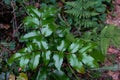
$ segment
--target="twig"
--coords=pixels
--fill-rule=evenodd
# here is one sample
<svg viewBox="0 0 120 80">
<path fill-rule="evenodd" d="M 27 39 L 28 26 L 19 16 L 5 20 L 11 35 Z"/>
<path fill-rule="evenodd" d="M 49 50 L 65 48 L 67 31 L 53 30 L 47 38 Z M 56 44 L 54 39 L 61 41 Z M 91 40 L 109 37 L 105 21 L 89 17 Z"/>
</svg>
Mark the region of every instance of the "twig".
<svg viewBox="0 0 120 80">
<path fill-rule="evenodd" d="M 58 14 L 59 19 L 68 26 L 70 26 L 70 25 L 67 21 L 63 15 L 62 18 L 60 14 Z"/>
<path fill-rule="evenodd" d="M 11 3 L 12 9 L 13 7 L 13 13 L 12 11 L 13 15 L 13 35 L 12 36 L 14 37 L 16 29 L 17 29 L 17 22 L 16 18 L 15 7 L 16 5 L 14 1 L 12 0 Z"/>
<path fill-rule="evenodd" d="M 11 53 L 11 51 L 3 46 L 3 45 L 0 44 L 0 48 L 4 51 L 9 51 L 7 52 Z"/>
<path fill-rule="evenodd" d="M 68 66 L 74 75 L 77 80 L 80 80 L 77 76 L 74 71 L 69 64 Z"/>
</svg>

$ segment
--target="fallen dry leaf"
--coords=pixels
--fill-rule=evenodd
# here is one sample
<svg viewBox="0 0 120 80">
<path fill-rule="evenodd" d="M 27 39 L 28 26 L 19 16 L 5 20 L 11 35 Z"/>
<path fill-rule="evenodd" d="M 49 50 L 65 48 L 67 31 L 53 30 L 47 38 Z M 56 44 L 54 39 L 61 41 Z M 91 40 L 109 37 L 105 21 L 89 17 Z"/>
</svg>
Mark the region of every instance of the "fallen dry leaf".
<svg viewBox="0 0 120 80">
<path fill-rule="evenodd" d="M 38 2 L 33 5 L 37 8 L 41 7 L 40 6 L 40 2 L 39 4 Z"/>
<path fill-rule="evenodd" d="M 109 49 L 108 47 L 108 54 L 115 54 L 119 53 L 119 50 L 118 50 L 114 48 L 110 47 Z"/>
<path fill-rule="evenodd" d="M 112 80 L 120 80 L 119 77 L 120 73 L 118 71 L 116 72 L 109 71 L 108 74 L 110 76 L 114 79 Z"/>
<path fill-rule="evenodd" d="M 15 80 L 15 75 L 14 74 L 10 74 L 9 76 L 9 80 Z"/>
<path fill-rule="evenodd" d="M 6 24 L 0 24 L 0 29 L 6 29 L 6 30 L 10 28 L 10 25 Z"/>
<path fill-rule="evenodd" d="M 120 0 L 116 0 L 115 2 L 116 4 L 120 4 Z"/>
</svg>

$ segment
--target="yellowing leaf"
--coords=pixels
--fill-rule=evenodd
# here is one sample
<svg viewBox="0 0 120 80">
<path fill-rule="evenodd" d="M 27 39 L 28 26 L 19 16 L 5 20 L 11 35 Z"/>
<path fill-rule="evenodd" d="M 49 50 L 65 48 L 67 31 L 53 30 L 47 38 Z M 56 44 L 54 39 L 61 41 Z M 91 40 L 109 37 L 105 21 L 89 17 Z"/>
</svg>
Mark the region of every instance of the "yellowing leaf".
<svg viewBox="0 0 120 80">
<path fill-rule="evenodd" d="M 21 74 L 17 77 L 17 80 L 28 80 L 28 78 L 27 74 L 23 73 L 19 73 Z"/>
<path fill-rule="evenodd" d="M 14 74 L 10 74 L 9 76 L 9 80 L 15 80 L 15 75 Z"/>
</svg>

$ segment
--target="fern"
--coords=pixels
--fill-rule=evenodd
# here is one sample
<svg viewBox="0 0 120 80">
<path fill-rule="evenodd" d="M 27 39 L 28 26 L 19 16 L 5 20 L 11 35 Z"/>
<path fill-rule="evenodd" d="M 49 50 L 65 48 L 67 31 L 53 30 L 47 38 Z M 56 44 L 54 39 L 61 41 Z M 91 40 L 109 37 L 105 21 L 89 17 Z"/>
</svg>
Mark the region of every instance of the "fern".
<svg viewBox="0 0 120 80">
<path fill-rule="evenodd" d="M 112 45 L 116 47 L 119 47 L 120 43 L 120 28 L 117 27 L 113 25 L 108 25 L 110 26 L 106 26 L 101 32 L 100 39 L 100 44 L 102 52 L 102 53 L 106 54 L 104 53 L 107 53 L 107 50 L 110 45 Z"/>
<path fill-rule="evenodd" d="M 76 18 L 79 20 L 74 22 L 76 22 L 76 26 L 77 25 L 81 27 L 85 27 L 86 28 L 100 26 L 97 24 L 103 23 L 105 19 L 105 17 L 106 5 L 102 3 L 105 2 L 109 2 L 110 4 L 110 0 L 109 1 L 103 0 L 76 0 L 78 1 L 66 2 L 67 5 L 71 7 L 71 8 L 66 10 L 65 13 L 66 11 L 69 15 L 70 14 L 74 16 L 74 21 Z"/>
</svg>

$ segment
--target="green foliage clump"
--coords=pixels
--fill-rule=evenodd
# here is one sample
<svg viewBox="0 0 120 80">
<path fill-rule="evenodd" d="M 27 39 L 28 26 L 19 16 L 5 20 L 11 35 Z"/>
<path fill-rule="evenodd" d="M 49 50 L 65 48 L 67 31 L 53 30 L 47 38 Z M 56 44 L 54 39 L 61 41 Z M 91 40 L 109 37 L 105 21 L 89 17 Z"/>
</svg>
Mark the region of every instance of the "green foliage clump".
<svg viewBox="0 0 120 80">
<path fill-rule="evenodd" d="M 97 43 L 90 41 L 78 38 L 76 38 L 70 33 L 70 29 L 68 27 L 59 25 L 55 23 L 56 16 L 57 12 L 56 8 L 52 7 L 48 7 L 42 8 L 39 10 L 32 7 L 28 7 L 27 12 L 28 10 L 29 16 L 26 17 L 24 21 L 25 27 L 25 29 L 29 30 L 26 34 L 21 37 L 21 41 L 22 41 L 26 43 L 26 47 L 23 48 L 16 53 L 10 58 L 9 63 L 11 63 L 16 60 L 19 60 L 20 67 L 24 70 L 26 70 L 33 69 L 31 70 L 37 69 L 38 71 L 37 80 L 43 79 L 47 79 L 47 80 L 51 79 L 60 80 L 64 78 L 65 80 L 69 80 L 68 76 L 70 78 L 75 76 L 77 79 L 76 74 L 74 74 L 74 71 L 76 71 L 80 73 L 85 73 L 85 69 L 84 65 L 88 66 L 91 68 L 97 67 L 99 66 L 97 62 L 99 61 L 103 61 L 104 60 L 103 56 L 99 50 L 97 46 Z M 72 74 L 73 74 L 75 75 L 73 76 L 68 75 L 66 74 L 65 76 L 64 70 L 66 70 Z M 96 55 L 98 55 L 100 56 L 96 58 Z"/>
<path fill-rule="evenodd" d="M 0 45 L 0 80 L 4 80 L 9 78 L 9 76 L 13 70 L 14 74 L 16 74 L 17 76 L 18 72 L 18 67 L 17 63 L 13 62 L 13 65 L 10 66 L 7 65 L 9 57 L 10 49 L 11 51 L 15 49 L 15 43 L 11 41 L 12 42 L 7 43 L 7 42 L 1 40 Z M 12 68 L 10 67 L 12 66 Z"/>
<path fill-rule="evenodd" d="M 107 53 L 107 50 L 110 45 L 117 47 L 119 47 L 120 43 L 120 36 L 119 38 L 120 34 L 120 28 L 117 27 L 113 25 L 108 25 L 110 26 L 105 26 L 101 32 L 100 37 L 100 44 L 102 53 L 105 54 Z"/>
<path fill-rule="evenodd" d="M 83 27 L 86 28 L 96 27 L 103 26 L 104 22 L 106 18 L 106 10 L 107 12 L 106 7 L 107 3 L 109 3 L 110 5 L 111 0 L 74 0 L 76 1 L 66 2 L 67 7 L 68 6 L 66 11 L 64 11 L 74 16 L 73 21 L 75 22 L 75 26 L 80 27 L 83 29 Z"/>
</svg>

